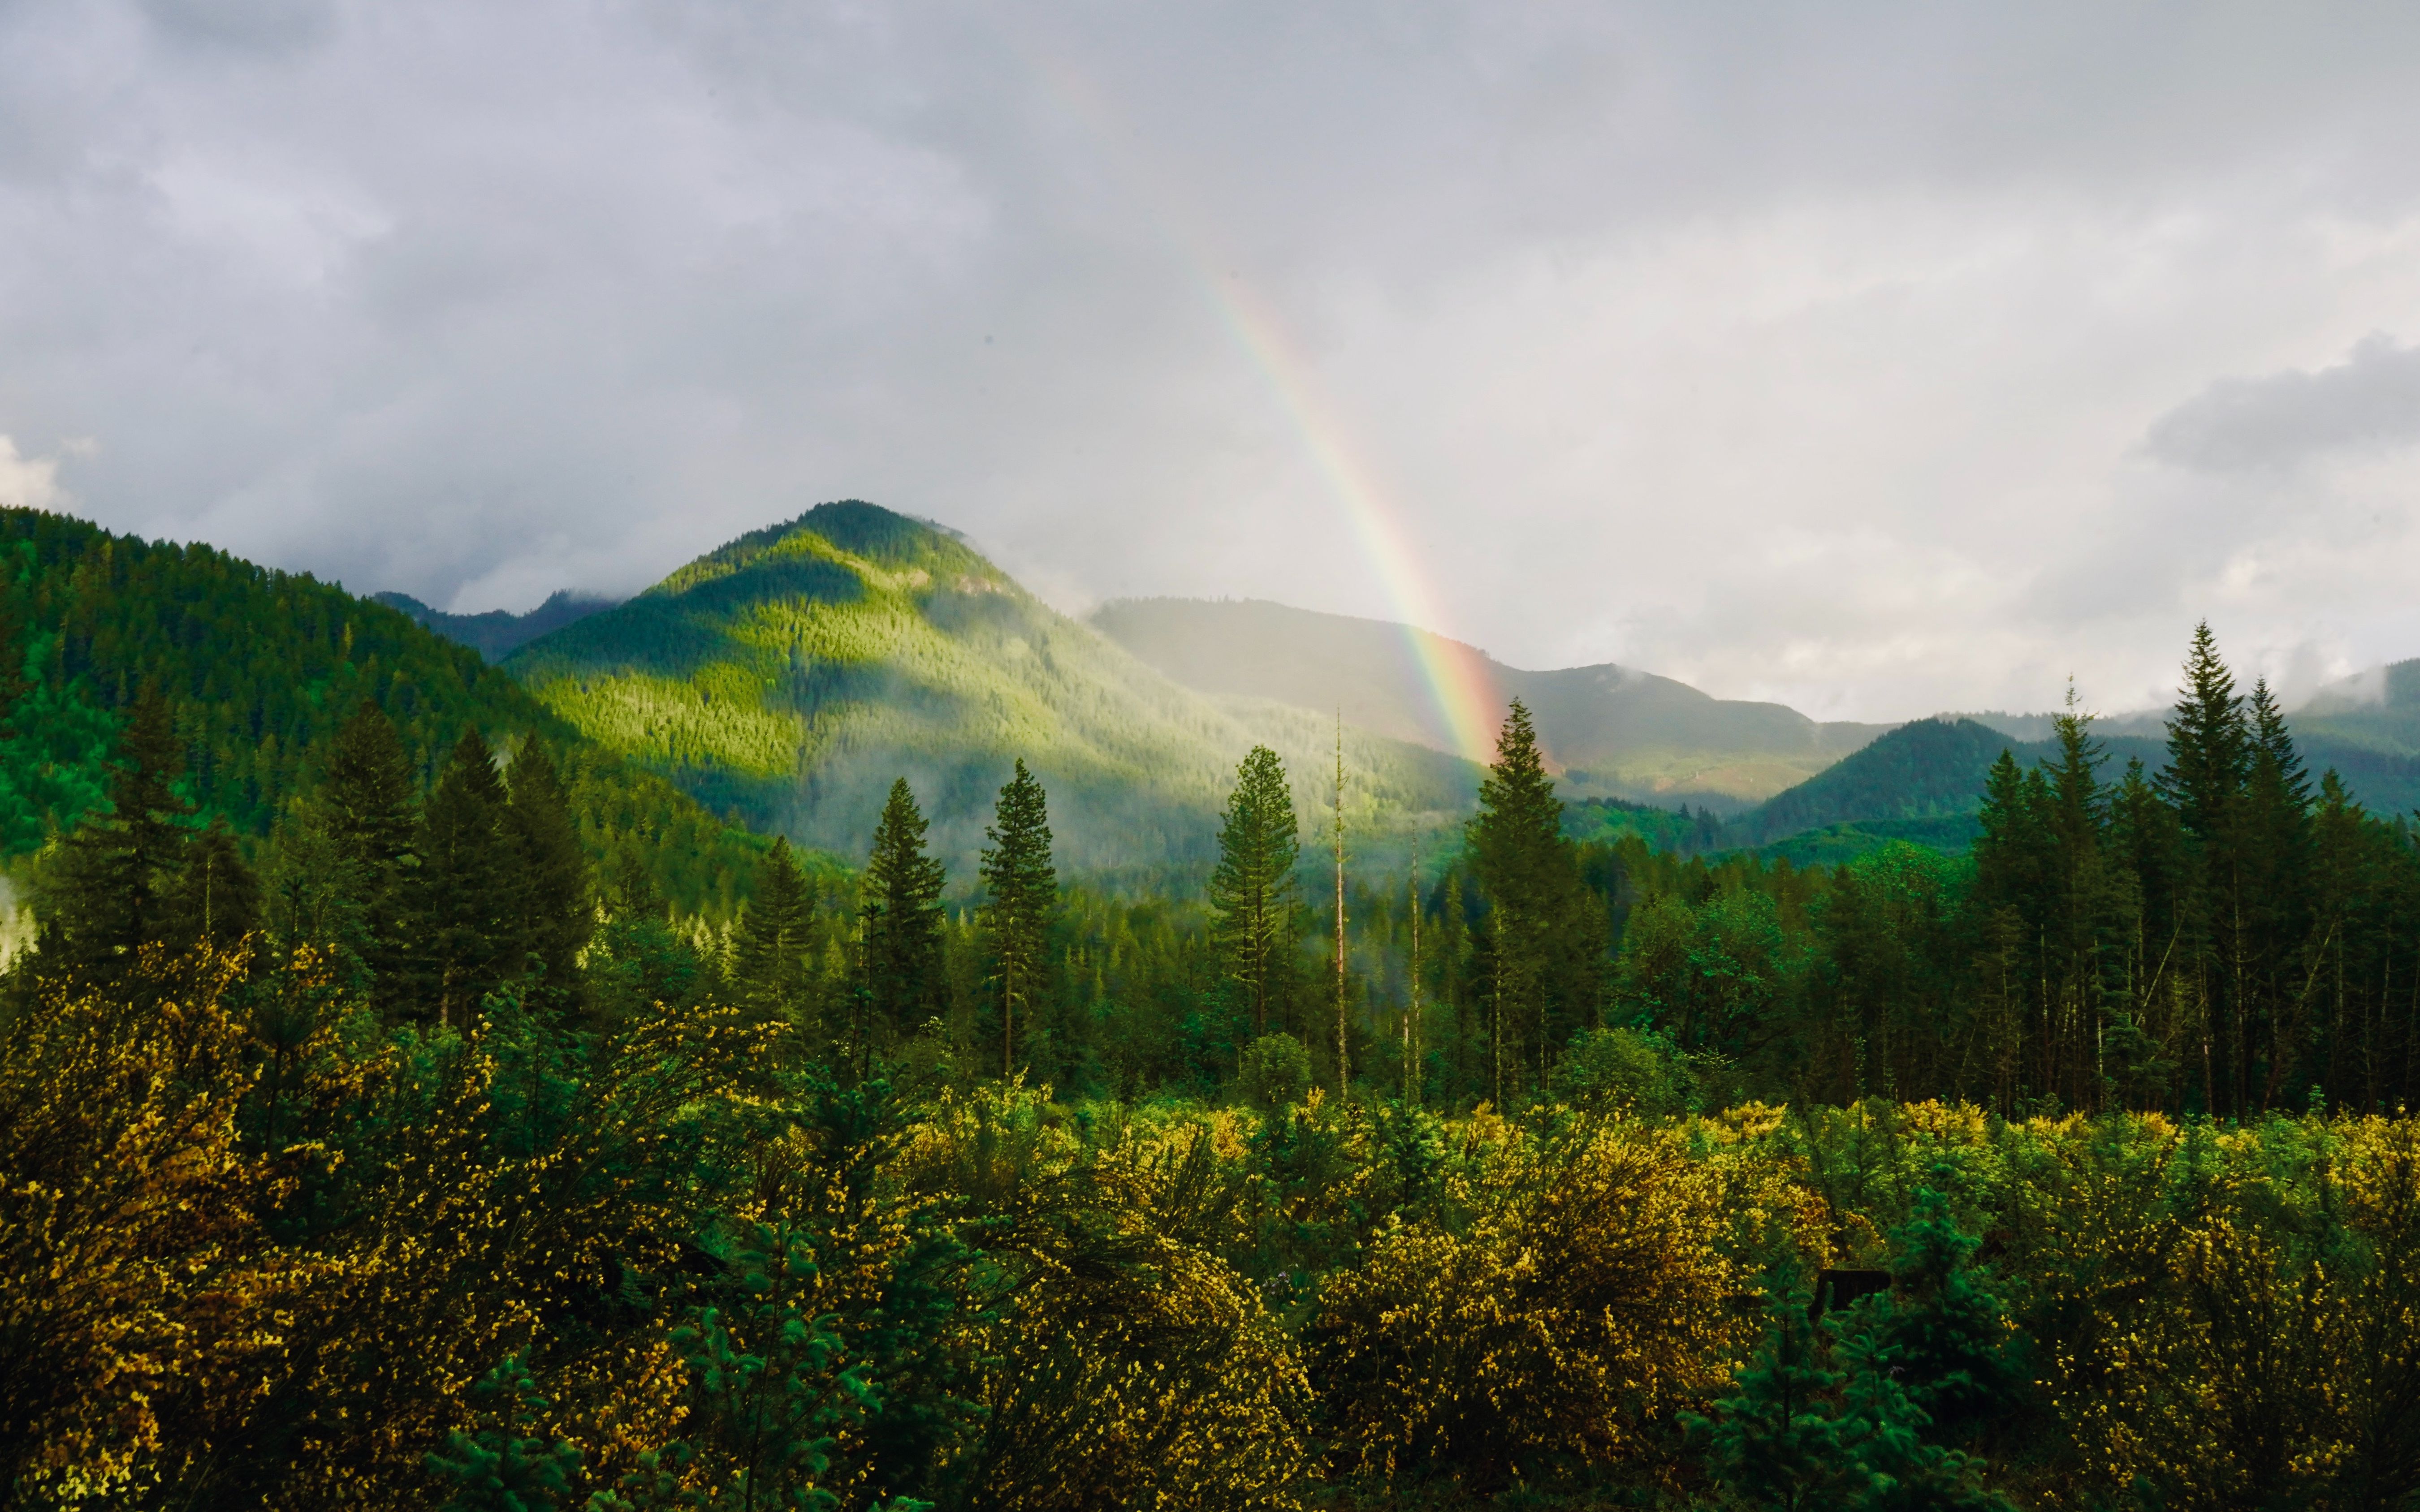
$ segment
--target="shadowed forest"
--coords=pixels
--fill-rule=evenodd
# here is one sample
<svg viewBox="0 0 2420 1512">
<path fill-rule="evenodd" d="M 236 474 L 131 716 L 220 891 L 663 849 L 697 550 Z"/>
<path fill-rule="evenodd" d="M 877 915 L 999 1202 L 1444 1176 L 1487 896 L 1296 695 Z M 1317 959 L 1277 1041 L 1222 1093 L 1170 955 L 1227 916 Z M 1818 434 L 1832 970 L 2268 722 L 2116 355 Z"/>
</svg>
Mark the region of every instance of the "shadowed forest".
<svg viewBox="0 0 2420 1512">
<path fill-rule="evenodd" d="M 1107 891 L 1058 874 L 1046 787 L 1021 762 L 1001 793 L 974 877 L 945 872 L 910 785 L 895 783 L 860 865 L 747 849 L 744 886 L 668 871 L 661 827 L 600 828 L 578 785 L 642 780 L 590 768 L 537 718 L 494 747 L 469 719 L 442 759 L 367 687 L 327 737 L 285 753 L 295 789 L 256 844 L 196 808 L 196 777 L 241 742 L 152 690 L 132 689 L 99 795 L 30 869 L 38 930 L 0 983 L 0 1473 L 20 1505 L 509 1507 L 2410 1506 L 2420 1490 L 2420 1128 L 2402 1114 L 2420 1066 L 2420 860 L 2405 820 L 2367 814 L 2302 762 L 2266 687 L 2239 690 L 2205 629 L 2190 647 L 2163 765 L 2109 770 L 2080 711 L 2057 721 L 2055 759 L 1994 768 L 1971 856 L 1891 844 L 1837 869 L 1573 841 L 1526 712 L 1515 704 L 1461 844 L 1392 876 L 1370 876 L 1266 747 L 1235 771 L 1208 875 Z"/>
</svg>

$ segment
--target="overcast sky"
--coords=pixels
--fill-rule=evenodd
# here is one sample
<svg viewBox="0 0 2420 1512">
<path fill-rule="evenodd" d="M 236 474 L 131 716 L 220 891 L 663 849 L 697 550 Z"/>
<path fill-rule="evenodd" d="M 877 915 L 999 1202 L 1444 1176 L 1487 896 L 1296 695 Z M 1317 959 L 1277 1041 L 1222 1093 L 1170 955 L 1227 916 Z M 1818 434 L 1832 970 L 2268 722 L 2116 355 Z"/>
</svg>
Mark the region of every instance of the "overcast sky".
<svg viewBox="0 0 2420 1512">
<path fill-rule="evenodd" d="M 1447 631 L 1532 668 L 1612 660 L 1839 717 L 2054 704 L 2069 673 L 2106 710 L 2161 699 L 2195 618 L 2208 616 L 2233 659 L 2295 686 L 2420 651 L 2420 7 L 1434 4 L 1409 0 L 1197 6 L 633 3 L 0 0 L 0 495 L 466 610 L 530 607 L 560 586 L 627 594 L 729 536 L 832 498 L 861 497 L 956 526 L 1063 609 L 1137 593 L 1249 596 L 1393 618 L 1402 600 L 1364 550 L 1318 447 L 1374 478 Z M 1238 337 L 1236 310 L 1262 309 L 1286 360 Z"/>
</svg>

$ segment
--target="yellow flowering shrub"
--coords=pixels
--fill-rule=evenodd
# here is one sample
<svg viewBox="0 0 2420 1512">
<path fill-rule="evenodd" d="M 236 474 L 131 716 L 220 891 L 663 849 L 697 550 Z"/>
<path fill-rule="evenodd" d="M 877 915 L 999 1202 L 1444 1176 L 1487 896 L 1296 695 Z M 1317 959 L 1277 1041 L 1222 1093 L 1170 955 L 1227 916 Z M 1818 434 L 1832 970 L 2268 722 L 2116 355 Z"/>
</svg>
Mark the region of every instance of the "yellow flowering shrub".
<svg viewBox="0 0 2420 1512">
<path fill-rule="evenodd" d="M 1357 1264 L 1326 1279 L 1309 1354 L 1343 1469 L 1387 1472 L 1434 1465 L 1490 1485 L 1550 1461 L 1600 1465 L 1648 1454 L 1661 1424 L 1719 1385 L 1740 1339 L 1738 1315 L 1727 1301 L 1742 1282 L 1714 1240 L 1726 1227 L 1718 1185 L 1673 1134 L 1624 1120 L 1590 1122 L 1559 1138 L 1502 1137 L 1453 1197 L 1467 1222 L 1404 1222 L 1378 1235 Z"/>
</svg>

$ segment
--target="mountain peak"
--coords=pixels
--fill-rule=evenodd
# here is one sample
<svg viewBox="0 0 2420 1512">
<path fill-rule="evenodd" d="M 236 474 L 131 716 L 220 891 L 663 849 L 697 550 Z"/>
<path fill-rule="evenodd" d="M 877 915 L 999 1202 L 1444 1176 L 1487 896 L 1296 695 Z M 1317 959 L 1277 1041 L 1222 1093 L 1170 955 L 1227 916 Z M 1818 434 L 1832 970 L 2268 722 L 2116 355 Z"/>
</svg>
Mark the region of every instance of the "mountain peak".
<svg viewBox="0 0 2420 1512">
<path fill-rule="evenodd" d="M 858 499 L 821 502 L 792 520 L 750 531 L 698 559 L 690 567 L 711 563 L 737 567 L 768 554 L 777 555 L 817 544 L 886 567 L 911 566 L 951 548 L 972 557 L 956 532 Z"/>
</svg>

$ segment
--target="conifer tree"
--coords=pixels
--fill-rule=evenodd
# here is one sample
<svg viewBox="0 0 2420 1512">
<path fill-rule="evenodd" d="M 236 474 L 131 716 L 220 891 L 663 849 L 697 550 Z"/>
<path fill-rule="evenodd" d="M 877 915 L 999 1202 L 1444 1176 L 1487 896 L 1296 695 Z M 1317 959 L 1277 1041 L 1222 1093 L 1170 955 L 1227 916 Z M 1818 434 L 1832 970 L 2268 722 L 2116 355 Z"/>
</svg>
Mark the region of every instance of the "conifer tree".
<svg viewBox="0 0 2420 1512">
<path fill-rule="evenodd" d="M 2136 934 L 2131 945 L 2131 996 L 2136 1017 L 2144 1016 L 2156 995 L 2167 986 L 2182 922 L 2178 911 L 2179 871 L 2182 840 L 2176 811 L 2164 802 L 2139 758 L 2132 758 L 2110 795 L 2110 847 L 2118 868 L 2137 890 Z"/>
<path fill-rule="evenodd" d="M 2009 1409 L 2022 1381 L 2003 1304 L 1973 1264 L 1980 1242 L 1959 1227 L 1942 1187 L 1954 1169 L 1935 1165 L 1931 1181 L 1916 1188 L 1910 1218 L 1893 1232 L 1892 1290 L 1871 1301 L 1874 1330 L 1914 1404 L 1927 1415 L 1932 1438 L 1950 1443 L 1969 1442 L 1992 1418 Z"/>
<path fill-rule="evenodd" d="M 2258 1103 L 2272 1106 L 2305 1060 L 2312 1029 L 2305 950 L 2319 949 L 2310 936 L 2313 833 L 2311 780 L 2272 690 L 2261 678 L 2247 703 L 2248 761 L 2239 816 L 2244 866 L 2242 949 L 2247 959 L 2245 1013 L 2254 1020 L 2254 1055 L 2260 1059 Z"/>
<path fill-rule="evenodd" d="M 2039 943 L 2045 953 L 2040 970 L 2049 995 L 2037 1033 L 2040 1087 L 2070 1106 L 2099 1108 L 2105 1090 L 2104 1049 L 2111 997 L 2122 985 L 2125 896 L 2113 883 L 2105 852 L 2109 795 L 2098 774 L 2106 753 L 2090 733 L 2091 716 L 2081 711 L 2071 682 L 2065 711 L 2053 720 L 2056 761 L 2042 763 L 2047 802 L 2041 807 L 2048 852 Z"/>
<path fill-rule="evenodd" d="M 1299 825 L 1281 761 L 1267 746 L 1255 746 L 1239 765 L 1218 836 L 1220 856 L 1208 887 L 1222 969 L 1249 1004 L 1253 1039 L 1271 1033 L 1273 1015 L 1282 1029 L 1295 949 L 1297 899 L 1295 870 L 1299 851 Z"/>
<path fill-rule="evenodd" d="M 1765 1333 L 1761 1345 L 1735 1379 L 1731 1394 L 1716 1401 L 1714 1417 L 1683 1416 L 1683 1426 L 1706 1449 L 1708 1470 L 1726 1490 L 1747 1505 L 1809 1512 L 1842 1505 L 1850 1490 L 1838 1421 L 1829 1399 L 1843 1379 L 1827 1365 L 1824 1334 L 1812 1318 L 1812 1289 L 1793 1246 L 1784 1241 L 1766 1269 Z"/>
<path fill-rule="evenodd" d="M 415 825 L 414 785 L 409 763 L 393 723 L 375 702 L 365 698 L 337 731 L 329 747 L 320 795 L 326 806 L 328 829 L 358 862 L 383 882 L 411 851 Z"/>
<path fill-rule="evenodd" d="M 2253 1098 L 2255 964 L 2250 933 L 2257 906 L 2249 895 L 2254 880 L 2245 843 L 2243 791 L 2251 772 L 2253 739 L 2235 684 L 2206 623 L 2198 625 L 2188 651 L 2182 692 L 2168 725 L 2169 762 L 2154 780 L 2177 810 L 2188 845 L 2186 908 L 2193 928 L 2188 966 L 2199 1021 L 2197 1037 L 2205 1111 L 2228 1117 L 2246 1111 Z"/>
<path fill-rule="evenodd" d="M 261 890 L 257 877 L 244 862 L 237 840 L 224 818 L 217 818 L 191 841 L 172 903 L 174 922 L 169 933 L 177 942 L 203 942 L 222 950 L 230 949 L 261 924 Z"/>
<path fill-rule="evenodd" d="M 905 778 L 895 779 L 878 822 L 862 883 L 864 979 L 870 1011 L 883 1029 L 893 1036 L 913 1032 L 938 1007 L 941 980 L 941 895 L 947 876 L 941 863 L 924 854 L 926 822 Z"/>
<path fill-rule="evenodd" d="M 667 901 L 643 858 L 628 848 L 613 855 L 605 900 L 610 912 L 616 918 L 662 920 L 668 910 Z"/>
<path fill-rule="evenodd" d="M 454 748 L 427 802 L 414 847 L 421 864 L 411 875 L 407 914 L 415 954 L 415 987 L 422 1010 L 433 1010 L 439 1023 L 466 1027 L 485 996 L 519 969 L 521 956 L 514 844 L 506 825 L 508 795 L 484 737 L 471 726 Z"/>
<path fill-rule="evenodd" d="M 811 1013 L 815 973 L 813 935 L 816 901 L 815 888 L 799 865 L 786 839 L 778 837 L 758 866 L 753 896 L 748 903 L 734 949 L 733 975 L 752 1007 L 767 1016 L 802 1025 Z"/>
<path fill-rule="evenodd" d="M 542 963 L 544 982 L 558 995 L 575 990 L 579 958 L 594 932 L 596 907 L 589 866 L 558 770 L 549 753 L 533 739 L 518 751 L 508 772 L 509 798 L 504 814 L 513 843 L 520 934 L 523 949 Z"/>
<path fill-rule="evenodd" d="M 88 815 L 67 843 L 65 856 L 42 887 L 45 969 L 116 980 L 144 945 L 163 939 L 172 924 L 173 895 L 190 843 L 192 807 L 176 789 L 184 773 L 184 749 L 173 728 L 169 707 L 153 687 L 146 687 L 138 697 L 117 739 L 106 815 Z"/>
<path fill-rule="evenodd" d="M 1468 838 L 1474 867 L 1491 910 L 1485 926 L 1493 953 L 1494 1047 L 1497 1097 L 1503 1096 L 1503 1056 L 1528 1048 L 1538 1085 L 1544 1085 L 1546 1057 L 1553 1044 L 1594 1012 L 1594 945 L 1585 927 L 1575 857 L 1561 831 L 1562 806 L 1544 765 L 1528 711 L 1515 699 L 1499 733 L 1497 756 L 1481 786 L 1479 813 L 1469 822 Z"/>
<path fill-rule="evenodd" d="M 994 824 L 985 829 L 989 844 L 981 854 L 981 874 L 987 896 L 980 916 L 997 975 L 1002 1043 L 1002 1075 L 1013 1074 L 1018 1057 L 1016 1035 L 1020 1012 L 1030 1026 L 1032 1010 L 1047 989 L 1049 932 L 1058 903 L 1045 791 L 1019 759 L 1010 781 L 1000 791 Z"/>
<path fill-rule="evenodd" d="M 365 699 L 333 736 L 309 825 L 326 841 L 323 848 L 315 837 L 304 848 L 331 852 L 334 874 L 294 882 L 328 891 L 349 945 L 371 971 L 378 999 L 391 1006 L 408 973 L 411 944 L 407 938 L 407 876 L 419 861 L 413 851 L 418 816 L 413 775 L 394 724 L 373 700 Z"/>
<path fill-rule="evenodd" d="M 2185 685 L 2166 728 L 2170 762 L 2156 779 L 2160 790 L 2175 806 L 2187 831 L 2206 843 L 2222 837 L 2248 770 L 2249 738 L 2232 675 L 2220 657 L 2207 621 L 2197 625 L 2185 663 Z"/>
</svg>

